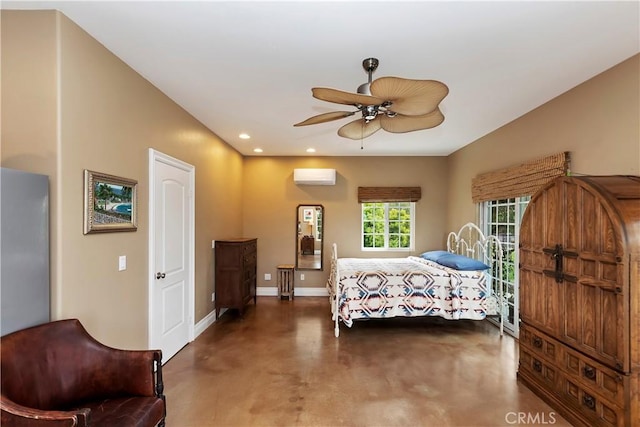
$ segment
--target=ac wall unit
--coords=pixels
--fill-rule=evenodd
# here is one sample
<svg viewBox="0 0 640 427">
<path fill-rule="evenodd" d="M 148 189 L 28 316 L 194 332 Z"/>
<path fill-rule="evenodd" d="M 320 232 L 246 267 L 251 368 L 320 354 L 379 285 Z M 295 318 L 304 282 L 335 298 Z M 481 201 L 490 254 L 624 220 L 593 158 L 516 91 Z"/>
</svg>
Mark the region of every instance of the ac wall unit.
<svg viewBox="0 0 640 427">
<path fill-rule="evenodd" d="M 304 169 L 294 169 L 294 182 L 298 185 L 335 185 L 336 177 L 336 169 L 316 169 L 306 168 Z"/>
</svg>

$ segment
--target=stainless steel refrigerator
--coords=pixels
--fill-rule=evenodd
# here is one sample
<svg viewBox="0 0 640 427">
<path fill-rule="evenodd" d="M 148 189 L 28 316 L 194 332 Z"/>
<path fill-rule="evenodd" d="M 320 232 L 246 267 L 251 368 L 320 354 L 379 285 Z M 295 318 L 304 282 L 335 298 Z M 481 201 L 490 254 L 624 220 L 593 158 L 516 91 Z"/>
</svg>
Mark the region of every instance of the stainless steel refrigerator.
<svg viewBox="0 0 640 427">
<path fill-rule="evenodd" d="M 50 321 L 49 215 L 49 184 L 47 176 L 4 168 L 0 168 L 0 334 L 2 335 L 31 326 Z"/>
</svg>

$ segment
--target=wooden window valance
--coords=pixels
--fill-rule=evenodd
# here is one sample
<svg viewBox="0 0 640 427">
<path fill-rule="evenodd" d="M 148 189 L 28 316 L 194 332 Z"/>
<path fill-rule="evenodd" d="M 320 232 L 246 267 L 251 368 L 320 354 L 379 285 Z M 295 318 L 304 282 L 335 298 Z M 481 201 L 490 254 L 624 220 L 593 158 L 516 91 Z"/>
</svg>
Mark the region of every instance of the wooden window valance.
<svg viewBox="0 0 640 427">
<path fill-rule="evenodd" d="M 358 203 L 371 202 L 415 202 L 421 199 L 421 187 L 358 187 Z"/>
<path fill-rule="evenodd" d="M 556 154 L 508 168 L 481 174 L 472 179 L 472 197 L 474 204 L 492 200 L 498 200 L 533 195 L 536 191 L 555 178 L 566 175 L 569 169 L 570 159 L 569 151 Z"/>
</svg>

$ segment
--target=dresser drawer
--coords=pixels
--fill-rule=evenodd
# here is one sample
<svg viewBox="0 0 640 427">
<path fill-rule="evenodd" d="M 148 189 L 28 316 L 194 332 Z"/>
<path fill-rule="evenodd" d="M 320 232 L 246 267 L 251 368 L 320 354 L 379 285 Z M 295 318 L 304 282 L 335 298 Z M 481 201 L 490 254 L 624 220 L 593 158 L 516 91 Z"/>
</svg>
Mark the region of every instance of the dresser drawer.
<svg viewBox="0 0 640 427">
<path fill-rule="evenodd" d="M 556 341 L 537 330 L 525 324 L 521 325 L 520 338 L 520 344 L 529 348 L 529 350 L 539 356 L 544 358 L 549 361 L 553 362 L 557 360 L 560 344 Z"/>
<path fill-rule="evenodd" d="M 536 381 L 545 385 L 545 387 L 555 391 L 558 386 L 558 369 L 546 360 L 526 347 L 521 346 L 520 350 L 519 367 L 520 371 L 525 371 L 529 377 L 533 377 Z"/>
<path fill-rule="evenodd" d="M 623 375 L 570 348 L 565 347 L 561 349 L 560 368 L 567 373 L 570 378 L 574 378 L 578 382 L 616 404 L 622 406 L 625 401 L 624 390 L 629 388 L 629 376 Z"/>
<path fill-rule="evenodd" d="M 576 382 L 618 405 L 623 406 L 625 400 L 624 393 L 625 387 L 629 387 L 629 377 L 618 373 L 614 370 L 605 366 L 591 358 L 567 346 L 539 331 L 527 325 L 523 325 L 520 338 L 521 342 L 521 349 L 523 345 L 532 353 L 551 362 L 555 362 L 557 367 Z"/>
<path fill-rule="evenodd" d="M 575 409 L 580 413 L 582 417 L 588 420 L 588 425 L 602 427 L 621 427 L 625 426 L 624 411 L 621 407 L 611 402 L 589 389 L 583 386 L 580 382 L 575 379 L 560 373 L 559 378 L 559 388 L 561 400 Z"/>
</svg>

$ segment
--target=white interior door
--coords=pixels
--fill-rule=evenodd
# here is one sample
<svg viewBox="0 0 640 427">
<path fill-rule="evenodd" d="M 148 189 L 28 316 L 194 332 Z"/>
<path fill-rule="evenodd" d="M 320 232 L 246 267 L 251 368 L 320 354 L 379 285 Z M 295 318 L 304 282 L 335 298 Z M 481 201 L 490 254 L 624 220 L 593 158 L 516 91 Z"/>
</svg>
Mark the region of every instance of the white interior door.
<svg viewBox="0 0 640 427">
<path fill-rule="evenodd" d="M 195 168 L 183 162 L 150 149 L 150 199 L 149 272 L 150 276 L 149 287 L 149 326 L 150 348 L 160 348 L 163 353 L 163 363 L 167 361 L 189 342 L 193 340 L 194 332 L 194 184 Z"/>
</svg>

